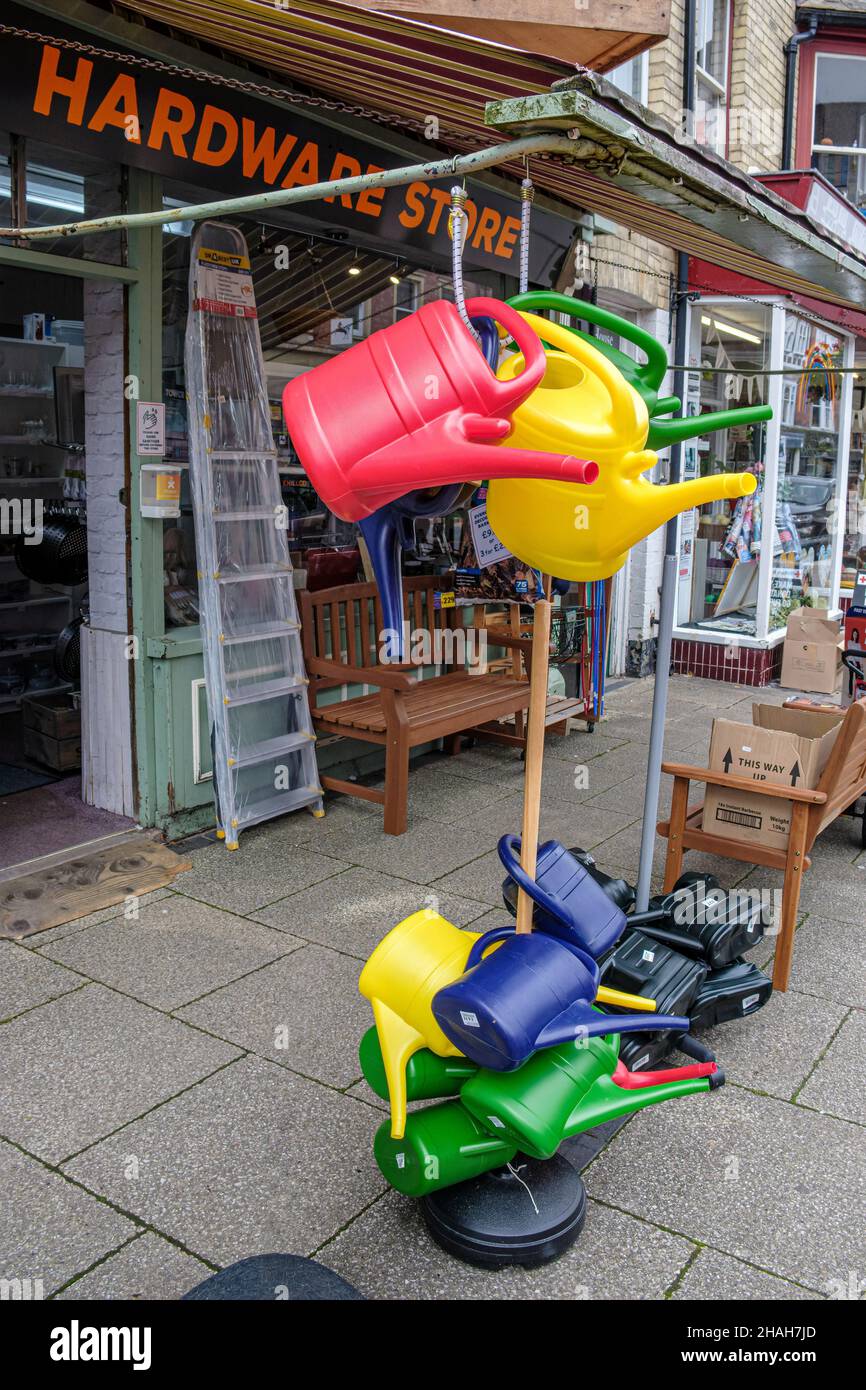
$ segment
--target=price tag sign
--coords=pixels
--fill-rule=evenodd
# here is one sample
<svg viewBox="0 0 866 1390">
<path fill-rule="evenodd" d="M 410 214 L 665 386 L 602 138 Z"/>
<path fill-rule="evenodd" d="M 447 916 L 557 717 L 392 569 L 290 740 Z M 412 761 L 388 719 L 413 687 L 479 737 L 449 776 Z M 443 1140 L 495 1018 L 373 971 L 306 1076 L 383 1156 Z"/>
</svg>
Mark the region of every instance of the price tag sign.
<svg viewBox="0 0 866 1390">
<path fill-rule="evenodd" d="M 470 509 L 468 513 L 471 529 L 473 544 L 479 568 L 484 569 L 512 557 L 513 553 L 506 548 L 494 533 L 487 517 L 486 506 L 483 504 Z"/>
</svg>

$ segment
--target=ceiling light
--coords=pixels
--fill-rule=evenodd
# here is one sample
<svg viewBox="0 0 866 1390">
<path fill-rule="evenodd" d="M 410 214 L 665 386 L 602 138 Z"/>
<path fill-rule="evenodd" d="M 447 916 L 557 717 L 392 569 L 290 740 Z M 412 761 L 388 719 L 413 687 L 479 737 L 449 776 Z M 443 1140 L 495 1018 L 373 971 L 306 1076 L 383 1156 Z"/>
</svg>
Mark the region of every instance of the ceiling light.
<svg viewBox="0 0 866 1390">
<path fill-rule="evenodd" d="M 348 268 L 348 274 L 352 276 L 360 276 L 362 268 L 358 260 L 358 253 L 356 249 L 354 256 L 354 258 Z"/>
<path fill-rule="evenodd" d="M 707 316 L 702 316 L 701 321 L 702 325 L 714 327 L 717 331 L 743 340 L 751 343 L 760 345 L 762 341 L 761 337 L 718 319 L 711 319 Z"/>
</svg>

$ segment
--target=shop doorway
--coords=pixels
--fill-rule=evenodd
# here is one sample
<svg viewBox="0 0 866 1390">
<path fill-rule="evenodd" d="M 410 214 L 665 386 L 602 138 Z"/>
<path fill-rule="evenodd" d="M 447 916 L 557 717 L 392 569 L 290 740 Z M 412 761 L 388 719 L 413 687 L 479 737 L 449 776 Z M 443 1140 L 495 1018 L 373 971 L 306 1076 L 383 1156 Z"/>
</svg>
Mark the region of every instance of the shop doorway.
<svg viewBox="0 0 866 1390">
<path fill-rule="evenodd" d="M 43 856 L 57 854 L 130 829 L 134 821 L 91 804 L 85 799 L 86 755 L 82 753 L 82 730 L 87 728 L 87 682 L 82 683 L 82 630 L 88 619 L 92 587 L 113 582 L 103 565 L 95 578 L 89 558 L 101 545 L 88 518 L 87 457 L 95 416 L 87 404 L 88 328 L 98 310 L 84 277 L 2 266 L 0 270 L 0 719 L 0 873 Z M 123 428 L 113 442 L 121 487 L 124 468 Z M 122 365 L 123 329 L 122 289 L 118 288 L 119 318 L 116 328 Z M 96 510 L 106 499 L 92 498 Z"/>
</svg>

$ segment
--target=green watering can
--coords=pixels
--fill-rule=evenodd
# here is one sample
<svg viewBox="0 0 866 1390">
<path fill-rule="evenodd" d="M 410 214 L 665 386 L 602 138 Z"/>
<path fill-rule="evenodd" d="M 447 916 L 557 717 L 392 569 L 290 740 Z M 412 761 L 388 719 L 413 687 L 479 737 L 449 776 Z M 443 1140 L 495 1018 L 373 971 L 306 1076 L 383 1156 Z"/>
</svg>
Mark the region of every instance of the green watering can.
<svg viewBox="0 0 866 1390">
<path fill-rule="evenodd" d="M 552 310 L 596 324 L 634 344 L 646 357 L 646 363 L 640 363 L 617 348 L 576 328 L 570 330 L 587 341 L 607 358 L 644 400 L 650 419 L 645 448 L 657 451 L 674 443 L 697 437 L 709 430 L 715 431 L 771 419 L 772 411 L 769 405 L 751 406 L 674 419 L 659 419 L 681 408 L 681 401 L 676 397 L 659 398 L 658 393 L 668 369 L 667 355 L 664 346 L 647 332 L 617 315 L 596 305 L 553 291 L 529 291 L 510 298 L 508 303 L 517 310 L 533 312 Z"/>
<path fill-rule="evenodd" d="M 374 1139 L 374 1157 L 387 1182 L 404 1195 L 420 1197 L 510 1163 L 519 1152 L 542 1160 L 552 1157 L 564 1139 L 661 1101 L 715 1088 L 724 1079 L 713 1061 L 657 1073 L 630 1073 L 618 1059 L 618 1034 L 539 1051 L 516 1071 L 507 1073 L 477 1068 L 463 1058 L 441 1058 L 426 1050 L 414 1054 L 406 1069 L 407 1101 L 461 1095 L 408 1114 L 404 1136 L 392 1138 L 389 1121 L 382 1124 Z M 364 1077 L 381 1098 L 388 1099 L 387 1083 L 375 1028 L 363 1038 L 360 1051 Z"/>
</svg>

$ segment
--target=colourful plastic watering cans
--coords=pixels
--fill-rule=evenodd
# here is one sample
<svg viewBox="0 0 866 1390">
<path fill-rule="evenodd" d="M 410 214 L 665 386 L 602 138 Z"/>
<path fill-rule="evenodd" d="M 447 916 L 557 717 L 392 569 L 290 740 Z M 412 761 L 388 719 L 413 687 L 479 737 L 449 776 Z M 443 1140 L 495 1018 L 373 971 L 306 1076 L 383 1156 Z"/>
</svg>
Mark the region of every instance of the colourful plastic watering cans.
<svg viewBox="0 0 866 1390">
<path fill-rule="evenodd" d="M 461 1050 L 443 1033 L 433 1015 L 431 1005 L 438 990 L 463 972 L 471 949 L 478 940 L 478 934 L 462 931 L 431 910 L 425 909 L 411 915 L 393 928 L 370 955 L 359 978 L 359 990 L 371 1003 L 380 1043 L 391 1105 L 393 1136 L 403 1136 L 406 1118 L 406 1068 L 410 1058 L 423 1047 L 442 1057 L 461 1056 Z"/>
<path fill-rule="evenodd" d="M 405 1072 L 407 1102 L 443 1098 L 458 1095 L 463 1084 L 478 1071 L 477 1065 L 463 1056 L 441 1057 L 426 1048 L 415 1053 L 407 1062 Z M 359 1058 L 364 1078 L 376 1095 L 385 1101 L 390 1099 L 389 1085 L 378 1034 L 375 1025 L 363 1035 L 359 1049 Z"/>
<path fill-rule="evenodd" d="M 608 360 L 586 340 L 559 325 L 526 314 L 533 329 L 553 345 L 547 352 L 549 369 L 541 386 L 513 414 L 514 429 L 504 448 L 579 449 L 601 463 L 600 477 L 592 484 L 577 489 L 564 482 L 525 479 L 491 480 L 487 502 L 488 520 L 499 539 L 530 566 L 574 581 L 605 579 L 622 566 L 631 547 L 678 512 L 715 500 L 744 496 L 754 491 L 758 482 L 752 473 L 724 474 L 667 486 L 656 486 L 639 476 L 655 464 L 656 456 L 644 448 L 649 423 L 645 403 Z M 520 354 L 507 358 L 498 370 L 505 380 L 520 372 Z"/>
<path fill-rule="evenodd" d="M 463 976 L 438 990 L 432 1002 L 432 1013 L 443 1035 L 470 1060 L 496 1071 L 510 1071 L 521 1067 L 536 1050 L 612 1032 L 659 1030 L 688 1031 L 688 1019 L 679 1016 L 642 1013 L 605 1016 L 591 1006 L 598 990 L 599 970 L 595 961 L 579 948 L 539 932 L 516 934 L 510 926 L 489 932 L 477 939 L 468 955 Z M 496 951 L 484 954 L 494 943 L 501 943 Z"/>
<path fill-rule="evenodd" d="M 541 312 L 553 310 L 600 326 L 632 343 L 645 354 L 646 360 L 643 364 L 614 346 L 574 328 L 570 330 L 595 346 L 617 368 L 628 383 L 641 395 L 649 414 L 648 449 L 657 450 L 708 432 L 771 419 L 772 411 L 768 405 L 742 407 L 701 415 L 672 419 L 660 418 L 680 409 L 681 403 L 678 397 L 659 398 L 658 393 L 668 369 L 667 354 L 662 344 L 643 330 L 617 315 L 596 305 L 552 291 L 529 291 L 508 300 L 510 305 L 521 310 Z"/>
<path fill-rule="evenodd" d="M 583 865 L 558 842 L 551 840 L 538 847 L 534 880 L 525 872 L 520 864 L 521 838 L 514 835 L 505 835 L 498 841 L 497 852 L 510 880 L 527 893 L 536 905 L 533 921 L 535 928 L 585 950 L 595 961 L 614 945 L 628 925 L 628 918 Z"/>
<path fill-rule="evenodd" d="M 632 1076 L 618 1064 L 617 1041 L 610 1037 L 597 1037 L 577 1046 L 573 1043 L 539 1052 L 517 1071 L 506 1074 L 482 1069 L 462 1087 L 461 1102 L 482 1126 L 530 1156 L 545 1159 L 552 1157 L 564 1139 L 618 1117 L 668 1099 L 710 1089 L 712 1078 L 719 1075 L 715 1063 L 703 1063 L 666 1073 L 648 1074 L 641 1079 L 651 1084 L 635 1086 L 620 1084 L 619 1077 L 629 1083 Z"/>
<path fill-rule="evenodd" d="M 409 491 L 487 477 L 527 476 L 589 482 L 598 474 L 596 465 L 576 458 L 515 448 L 505 452 L 493 449 L 511 433 L 511 415 L 540 382 L 545 370 L 544 350 L 536 335 L 514 310 L 496 300 L 479 298 L 467 302 L 470 315 L 494 317 L 512 335 L 520 350 L 523 371 L 497 380 L 452 304 L 443 300 L 430 303 L 287 384 L 283 398 L 284 416 L 296 451 L 323 503 L 345 520 L 357 521 Z"/>
</svg>

